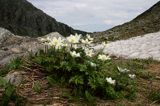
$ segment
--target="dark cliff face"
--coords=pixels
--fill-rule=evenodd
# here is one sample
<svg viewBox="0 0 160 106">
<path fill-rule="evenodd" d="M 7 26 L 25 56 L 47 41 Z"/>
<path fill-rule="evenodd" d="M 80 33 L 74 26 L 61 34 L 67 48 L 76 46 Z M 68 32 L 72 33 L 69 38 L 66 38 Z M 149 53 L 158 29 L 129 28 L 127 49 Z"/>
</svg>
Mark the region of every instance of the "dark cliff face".
<svg viewBox="0 0 160 106">
<path fill-rule="evenodd" d="M 157 3 L 149 9 L 131 21 L 126 23 L 125 24 L 114 27 L 113 28 L 103 32 L 94 33 L 94 35 L 100 36 L 101 41 L 102 40 L 105 39 L 106 36 L 108 36 L 109 40 L 128 39 L 126 38 L 128 38 L 136 36 L 145 35 L 143 34 L 151 33 L 155 32 L 160 31 L 160 1 Z"/>
<path fill-rule="evenodd" d="M 0 27 L 3 27 L 9 30 L 15 34 L 25 36 L 29 36 L 33 37 L 42 36 L 51 32 L 58 32 L 63 35 L 66 36 L 71 35 L 69 34 L 80 33 L 85 34 L 86 32 L 75 30 L 67 25 L 64 24 L 56 21 L 55 19 L 49 16 L 42 11 L 33 6 L 32 4 L 25 0 L 0 0 Z"/>
</svg>

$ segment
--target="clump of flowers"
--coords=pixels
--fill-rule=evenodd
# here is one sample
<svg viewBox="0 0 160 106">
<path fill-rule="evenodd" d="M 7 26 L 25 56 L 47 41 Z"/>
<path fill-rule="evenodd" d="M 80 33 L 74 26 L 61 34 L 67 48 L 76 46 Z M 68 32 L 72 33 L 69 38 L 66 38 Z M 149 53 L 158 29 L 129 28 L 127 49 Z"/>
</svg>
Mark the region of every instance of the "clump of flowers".
<svg viewBox="0 0 160 106">
<path fill-rule="evenodd" d="M 77 34 L 75 35 L 70 35 L 70 36 L 66 38 L 68 42 L 75 44 L 75 43 L 79 43 L 81 37 L 82 36 Z"/>
<path fill-rule="evenodd" d="M 81 43 L 86 44 L 84 45 L 88 45 L 92 43 L 94 39 L 92 38 L 91 37 L 91 36 L 87 34 L 85 39 L 81 39 Z"/>
<path fill-rule="evenodd" d="M 110 77 L 108 78 L 107 76 L 106 80 L 107 82 L 113 85 L 115 85 L 115 82 L 117 82 Z"/>
<path fill-rule="evenodd" d="M 134 74 L 129 74 L 129 77 L 133 79 L 137 76 Z"/>
<path fill-rule="evenodd" d="M 92 57 L 94 54 L 94 53 L 93 49 L 85 49 L 85 52 L 86 56 Z"/>
<path fill-rule="evenodd" d="M 109 60 L 112 59 L 108 56 L 101 54 L 99 56 L 98 54 L 98 59 L 102 60 L 103 61 Z"/>
<path fill-rule="evenodd" d="M 119 67 L 117 67 L 119 72 L 124 73 L 126 73 L 130 71 L 131 70 L 129 70 L 125 68 L 124 69 L 118 66 Z"/>
<path fill-rule="evenodd" d="M 76 51 L 72 51 L 74 52 L 70 51 L 70 55 L 73 57 L 80 57 L 80 53 L 76 53 Z"/>
<path fill-rule="evenodd" d="M 54 37 L 53 39 L 48 39 L 50 40 L 48 44 L 48 45 L 56 47 L 54 48 L 56 49 L 61 49 L 64 44 L 63 42 L 65 41 L 60 37 L 58 38 Z"/>
<path fill-rule="evenodd" d="M 43 41 L 46 41 L 47 45 L 51 47 L 45 52 L 41 51 L 34 59 L 33 57 L 33 61 L 39 64 L 44 67 L 48 74 L 50 76 L 57 81 L 59 81 L 70 85 L 68 85 L 72 90 L 73 95 L 79 95 L 83 97 L 85 97 L 89 100 L 88 96 L 89 97 L 94 96 L 100 96 L 100 97 L 112 99 L 120 97 L 121 92 L 125 89 L 130 85 L 130 80 L 135 78 L 134 74 L 127 72 L 131 72 L 129 70 L 120 68 L 121 67 L 116 67 L 116 71 L 106 71 L 110 74 L 104 74 L 106 73 L 105 66 L 108 65 L 108 68 L 111 63 L 112 59 L 108 55 L 104 54 L 101 52 L 96 53 L 92 48 L 91 44 L 92 44 L 94 39 L 89 35 L 83 36 L 78 34 L 72 35 L 71 35 L 65 39 L 63 39 L 60 37 L 56 38 L 56 37 L 51 38 L 43 39 Z M 102 44 L 105 48 L 107 44 L 104 42 Z"/>
</svg>

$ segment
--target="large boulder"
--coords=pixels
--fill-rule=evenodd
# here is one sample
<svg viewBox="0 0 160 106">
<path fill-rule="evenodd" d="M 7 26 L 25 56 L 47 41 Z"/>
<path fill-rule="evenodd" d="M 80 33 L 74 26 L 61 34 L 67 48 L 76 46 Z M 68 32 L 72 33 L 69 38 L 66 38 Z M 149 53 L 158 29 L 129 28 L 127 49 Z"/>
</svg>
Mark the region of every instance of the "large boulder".
<svg viewBox="0 0 160 106">
<path fill-rule="evenodd" d="M 25 56 L 29 53 L 31 53 L 29 52 L 35 53 L 40 49 L 44 49 L 45 47 L 45 45 L 38 39 L 49 37 L 53 37 L 53 36 L 57 37 L 61 37 L 63 36 L 56 32 L 51 33 L 42 37 L 36 38 L 26 37 L 18 36 L 13 34 L 9 31 L 5 29 L 1 28 L 0 29 L 0 64 L 3 65 L 7 63 L 12 59 L 20 56 Z"/>
</svg>

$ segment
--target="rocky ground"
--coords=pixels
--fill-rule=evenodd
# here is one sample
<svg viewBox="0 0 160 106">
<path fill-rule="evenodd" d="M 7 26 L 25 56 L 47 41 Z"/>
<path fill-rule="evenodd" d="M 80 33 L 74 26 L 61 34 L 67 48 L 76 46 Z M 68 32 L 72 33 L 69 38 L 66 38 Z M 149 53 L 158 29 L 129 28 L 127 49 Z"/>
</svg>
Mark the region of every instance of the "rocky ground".
<svg viewBox="0 0 160 106">
<path fill-rule="evenodd" d="M 12 33 L 7 30 L 1 28 L 0 31 L 0 64 L 4 64 L 8 62 L 10 59 L 18 57 L 24 55 L 29 52 L 37 50 L 41 45 L 40 46 L 40 42 L 39 44 L 36 39 L 27 37 L 22 37 L 13 35 Z"/>
<path fill-rule="evenodd" d="M 143 36 L 134 37 L 127 40 L 121 40 L 109 43 L 107 47 L 104 49 L 104 53 L 111 55 L 118 56 L 116 57 L 121 57 L 129 59 L 136 59 L 134 58 L 145 59 L 152 58 L 155 60 L 160 60 L 160 32 L 155 33 L 147 34 Z M 10 59 L 21 56 L 24 56 L 30 53 L 31 52 L 35 53 L 39 48 L 44 49 L 45 47 L 42 43 L 42 42 L 38 40 L 41 38 L 36 38 L 24 37 L 18 36 L 13 34 L 9 31 L 2 28 L 0 28 L 0 64 L 2 65 L 8 63 Z M 62 36 L 58 33 L 51 33 L 49 34 L 42 37 L 53 36 Z M 94 47 L 95 50 L 99 50 L 102 49 L 103 46 L 102 45 L 98 45 Z"/>
<path fill-rule="evenodd" d="M 68 92 L 68 89 L 57 86 L 51 87 L 53 88 L 48 89 L 48 84 L 45 78 L 44 74 L 35 69 L 24 68 L 24 70 L 19 71 L 13 70 L 8 73 L 4 78 L 8 81 L 11 81 L 11 83 L 17 86 L 18 85 L 22 82 L 24 81 L 24 83 L 19 86 L 18 93 L 23 97 L 27 98 L 28 104 L 28 106 L 35 106 L 38 104 L 45 104 L 49 103 L 53 106 L 65 106 L 69 105 L 73 106 L 82 105 L 82 103 L 71 103 L 66 99 L 62 97 L 63 92 Z M 156 33 L 153 33 L 142 36 L 131 38 L 127 40 L 122 40 L 114 42 L 109 43 L 106 49 L 104 49 L 104 52 L 113 55 L 120 57 L 129 58 L 149 58 L 151 57 L 156 60 L 160 60 L 160 32 Z M 0 28 L 0 66 L 9 62 L 10 59 L 21 56 L 25 56 L 29 53 L 31 52 L 35 53 L 38 49 L 44 49 L 45 47 L 39 39 L 41 38 L 37 38 L 23 37 L 12 34 L 10 31 L 9 31 L 2 28 Z M 99 100 L 98 98 L 97 105 L 100 106 L 117 106 L 117 104 L 129 106 L 135 106 L 139 105 L 148 106 L 157 106 L 160 104 L 156 104 L 148 99 L 147 96 L 149 91 L 159 89 L 160 77 L 160 71 L 159 73 L 160 68 L 160 64 L 158 63 L 152 63 L 154 64 L 147 65 L 147 69 L 145 70 L 146 74 L 139 76 L 137 76 L 138 89 L 136 102 L 134 102 L 126 100 L 119 100 L 111 101 Z M 42 92 L 40 93 L 36 93 L 33 89 L 35 83 L 38 82 L 43 85 L 42 86 Z M 50 36 L 62 36 L 58 33 L 52 33 L 41 37 L 44 38 Z M 102 45 L 98 45 L 93 48 L 96 50 L 102 49 Z M 120 63 L 125 63 L 125 61 L 131 61 L 129 60 L 125 60 L 121 59 Z M 146 75 L 150 75 L 150 74 L 154 76 L 152 80 Z M 5 91 L 0 89 L 0 98 L 1 96 L 1 91 Z M 135 65 L 130 65 L 135 67 L 137 65 L 133 64 Z M 136 63 L 139 64 L 146 64 L 144 63 Z M 119 61 L 120 60 L 113 60 L 115 61 Z"/>
<path fill-rule="evenodd" d="M 44 73 L 43 73 L 38 69 L 37 68 L 33 69 L 27 68 L 28 69 L 23 69 L 23 71 L 14 70 L 8 73 L 5 79 L 10 81 L 13 84 L 17 86 L 17 94 L 26 99 L 25 105 L 28 106 L 45 106 L 43 105 L 50 106 L 93 106 L 88 104 L 83 100 L 83 99 L 79 101 L 70 100 L 67 95 L 65 97 L 65 94 L 69 94 L 70 90 L 69 88 L 64 88 L 63 86 L 55 85 L 51 87 L 48 83 L 48 79 L 47 81 Z M 99 98 L 96 98 L 96 106 L 158 106 L 160 105 L 155 102 L 157 101 L 151 101 L 148 97 L 149 93 L 153 91 L 160 89 L 160 71 L 159 73 L 160 67 L 160 63 L 150 63 L 150 64 L 146 66 L 145 61 L 142 66 L 141 64 L 143 63 L 137 61 L 138 63 L 141 67 L 142 68 L 136 68 L 137 70 L 145 68 L 143 75 L 142 73 L 136 76 L 137 82 L 137 92 L 135 100 L 122 99 L 114 100 L 103 100 Z M 128 63 L 128 60 L 114 60 L 114 63 L 123 63 L 131 64 L 131 62 Z M 41 88 L 40 92 L 36 91 L 34 88 L 37 83 L 41 84 Z M 0 99 L 2 98 L 1 93 L 4 92 L 4 89 L 0 89 Z M 137 67 L 134 63 L 132 68 Z M 14 106 L 14 102 L 13 105 L 8 105 L 10 106 Z M 50 105 L 45 105 L 48 104 Z"/>
<path fill-rule="evenodd" d="M 129 59 L 136 59 L 134 58 L 144 59 L 153 58 L 155 60 L 159 60 L 160 62 L 160 32 L 156 32 L 158 33 L 153 33 L 147 34 L 143 36 L 134 37 L 126 40 L 121 40 L 109 43 L 107 47 L 104 49 L 104 53 L 105 53 L 119 57 L 121 57 Z M 95 46 L 95 50 L 102 49 L 103 46 L 102 45 L 99 45 Z"/>
<path fill-rule="evenodd" d="M 18 36 L 13 34 L 9 31 L 5 29 L 1 28 L 0 29 L 0 65 L 3 65 L 7 63 L 12 59 L 20 56 L 24 56 L 32 52 L 33 53 L 34 53 L 40 49 L 44 49 L 45 47 L 45 45 L 41 44 L 43 43 L 38 40 L 41 38 L 36 38 L 24 37 Z M 62 36 L 58 33 L 51 33 L 45 36 L 42 37 L 53 36 Z"/>
</svg>

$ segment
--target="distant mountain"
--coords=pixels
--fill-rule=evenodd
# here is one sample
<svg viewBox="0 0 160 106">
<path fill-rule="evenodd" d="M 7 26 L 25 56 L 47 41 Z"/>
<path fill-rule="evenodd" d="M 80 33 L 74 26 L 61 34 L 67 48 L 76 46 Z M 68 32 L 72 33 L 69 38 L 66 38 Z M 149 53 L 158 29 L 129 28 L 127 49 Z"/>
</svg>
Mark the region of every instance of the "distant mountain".
<svg viewBox="0 0 160 106">
<path fill-rule="evenodd" d="M 148 33 L 152 33 L 155 32 L 160 31 L 160 1 L 157 3 L 149 9 L 131 21 L 126 23 L 125 24 L 114 27 L 106 31 L 102 32 L 101 32 L 96 33 L 92 34 L 99 38 L 100 42 L 102 40 L 108 39 L 111 40 L 126 39 L 131 37 L 143 35 Z"/>
<path fill-rule="evenodd" d="M 12 33 L 24 36 L 29 36 L 33 37 L 42 36 L 47 34 L 51 32 L 58 32 L 63 35 L 65 36 L 76 33 L 86 34 L 86 32 L 76 30 L 65 24 L 58 22 L 53 18 L 46 14 L 42 11 L 33 6 L 33 5 L 26 0 L 0 0 L 0 27 L 6 28 L 7 29 L 11 31 Z"/>
</svg>

